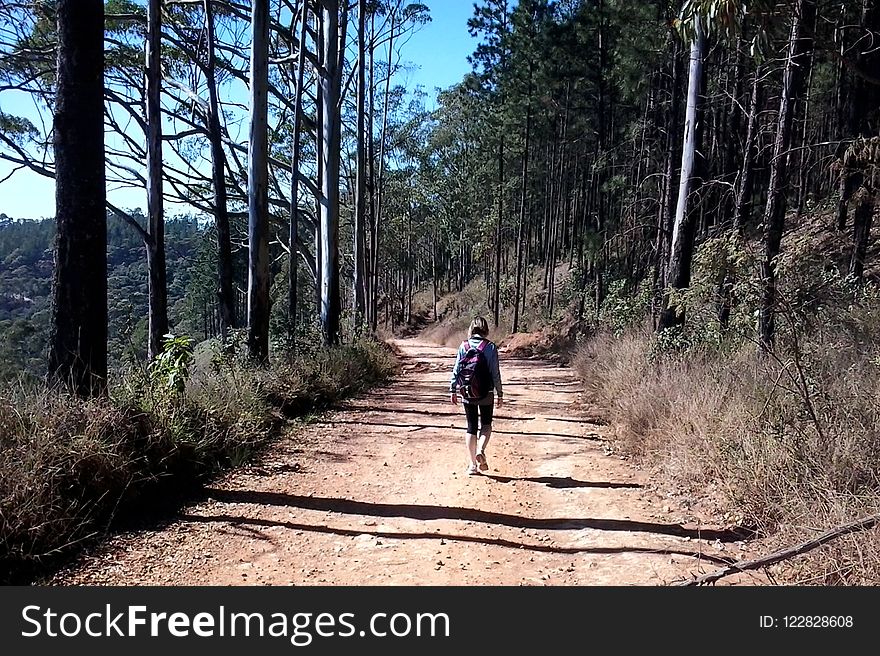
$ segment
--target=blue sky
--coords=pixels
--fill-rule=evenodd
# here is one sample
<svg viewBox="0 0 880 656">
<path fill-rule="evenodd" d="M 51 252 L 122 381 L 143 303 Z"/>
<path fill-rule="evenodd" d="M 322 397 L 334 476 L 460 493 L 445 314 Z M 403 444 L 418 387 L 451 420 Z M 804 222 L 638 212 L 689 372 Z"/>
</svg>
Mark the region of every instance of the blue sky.
<svg viewBox="0 0 880 656">
<path fill-rule="evenodd" d="M 475 50 L 476 42 L 468 33 L 467 21 L 473 14 L 474 0 L 421 0 L 431 10 L 432 22 L 422 28 L 405 47 L 404 58 L 419 66 L 418 70 L 409 76 L 413 84 L 423 85 L 431 98 L 435 87 L 446 88 L 458 82 L 471 68 L 466 58 Z"/>
<path fill-rule="evenodd" d="M 428 94 L 429 103 L 435 96 L 435 88 L 446 88 L 458 82 L 471 69 L 466 59 L 474 50 L 476 42 L 467 32 L 467 21 L 473 14 L 474 0 L 420 0 L 430 8 L 432 20 L 409 39 L 403 50 L 403 61 L 411 63 L 412 67 L 401 73 L 397 82 L 411 88 L 421 85 Z M 0 184 L 0 212 L 14 218 L 36 219 L 54 216 L 54 181 L 22 169 Z M 143 207 L 145 194 L 136 190 L 115 191 L 108 188 L 108 196 L 111 201 L 125 208 Z M 28 111 L 29 100 L 20 94 L 13 98 L 7 93 L 0 96 L 0 110 L 13 114 Z M 12 171 L 12 166 L 0 160 L 0 181 Z"/>
</svg>

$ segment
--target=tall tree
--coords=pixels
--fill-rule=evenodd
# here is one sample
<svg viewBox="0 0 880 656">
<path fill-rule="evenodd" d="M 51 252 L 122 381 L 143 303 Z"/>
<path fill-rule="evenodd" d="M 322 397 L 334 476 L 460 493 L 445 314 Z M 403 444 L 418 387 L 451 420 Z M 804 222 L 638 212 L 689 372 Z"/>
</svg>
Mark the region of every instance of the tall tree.
<svg viewBox="0 0 880 656">
<path fill-rule="evenodd" d="M 837 111 L 839 122 L 838 135 L 841 141 L 841 161 L 845 159 L 847 141 L 856 136 L 869 136 L 876 133 L 877 126 L 872 124 L 872 119 L 877 119 L 880 93 L 880 86 L 876 79 L 866 79 L 877 73 L 880 56 L 876 42 L 880 34 L 880 8 L 874 0 L 860 0 L 849 4 L 841 4 L 841 19 L 844 23 L 848 20 L 847 9 L 857 11 L 858 29 L 840 29 L 840 50 L 837 54 L 841 63 L 839 71 Z M 837 223 L 840 230 L 845 229 L 848 217 L 848 206 L 853 194 L 859 187 L 859 171 L 851 169 L 844 164 L 840 173 Z M 858 36 L 849 43 L 845 32 L 855 32 Z M 854 233 L 860 231 L 863 226 L 854 226 Z"/>
<path fill-rule="evenodd" d="M 365 241 L 366 207 L 367 150 L 366 119 L 367 105 L 366 90 L 366 64 L 367 42 L 366 22 L 367 6 L 366 0 L 358 0 L 358 49 L 357 72 L 357 115 L 356 146 L 357 152 L 355 206 L 353 237 L 353 291 L 355 314 L 355 329 L 360 332 L 365 317 Z"/>
<path fill-rule="evenodd" d="M 383 213 L 385 206 L 386 168 L 386 155 L 389 113 L 391 98 L 391 83 L 394 68 L 393 61 L 395 42 L 397 35 L 398 17 L 404 0 L 390 0 L 387 21 L 389 25 L 387 69 L 385 73 L 381 130 L 379 137 L 379 151 L 376 165 L 371 163 L 371 167 L 377 166 L 378 171 L 371 170 L 371 179 L 373 183 L 371 190 L 372 229 L 371 233 L 372 255 L 372 270 L 374 275 L 372 306 L 373 321 L 372 330 L 376 330 L 378 318 L 379 280 L 379 251 L 381 243 L 381 232 Z M 373 105 L 373 92 L 371 83 L 371 116 Z M 371 53 L 375 53 L 376 43 L 371 48 Z M 371 54 L 371 67 L 373 64 L 373 54 Z M 376 34 L 373 30 L 373 39 L 376 40 Z M 372 134 L 372 117 L 370 122 Z"/>
<path fill-rule="evenodd" d="M 864 142 L 865 138 L 876 137 L 880 129 L 880 83 L 868 81 L 865 76 L 866 72 L 880 70 L 880 49 L 877 42 L 880 37 L 880 5 L 870 0 L 862 0 L 860 14 L 861 40 L 866 44 L 859 48 L 855 61 L 856 71 L 850 109 L 850 137 L 857 137 L 844 154 L 842 170 L 843 183 L 839 203 L 839 222 L 846 223 L 846 205 L 849 200 L 848 194 L 855 192 L 855 208 L 853 214 L 853 246 L 849 272 L 856 280 L 861 281 L 864 273 L 864 265 L 871 233 L 876 195 L 876 161 L 865 153 L 875 154 L 876 142 Z"/>
<path fill-rule="evenodd" d="M 217 89 L 215 37 L 215 23 L 213 7 L 214 0 L 203 0 L 206 26 L 206 46 L 207 50 L 205 71 L 208 91 L 208 136 L 211 148 L 212 183 L 214 194 L 214 214 L 217 238 L 218 265 L 217 270 L 218 283 L 217 294 L 221 340 L 226 343 L 230 329 L 237 327 L 231 244 L 231 236 L 225 175 L 226 159 L 222 138 L 222 131 Z"/>
<path fill-rule="evenodd" d="M 777 259 L 780 253 L 787 206 L 786 192 L 788 175 L 789 153 L 792 140 L 793 104 L 801 94 L 804 86 L 804 72 L 812 45 L 812 39 L 805 26 L 812 25 L 815 14 L 814 0 L 797 0 L 793 12 L 779 108 L 776 120 L 776 129 L 764 217 L 764 250 L 761 266 L 761 297 L 758 321 L 759 344 L 761 349 L 767 351 L 772 349 L 774 340 L 777 287 L 776 278 Z"/>
<path fill-rule="evenodd" d="M 367 241 L 369 253 L 366 258 L 366 310 L 370 331 L 376 333 L 378 321 L 378 288 L 379 284 L 378 265 L 378 224 L 376 159 L 374 134 L 376 74 L 375 55 L 377 46 L 375 25 L 376 11 L 370 13 L 370 37 L 368 47 L 369 54 L 367 107 L 366 114 L 366 128 L 368 171 L 368 226 L 370 234 Z"/>
<path fill-rule="evenodd" d="M 303 0 L 300 28 L 299 49 L 297 57 L 297 66 L 294 101 L 294 120 L 291 162 L 291 189 L 289 245 L 288 316 L 288 330 L 291 352 L 296 328 L 298 297 L 297 293 L 299 248 L 299 212 L 300 162 L 301 158 L 303 119 L 304 111 L 303 107 L 306 57 L 306 39 L 308 31 L 309 7 L 309 0 Z"/>
<path fill-rule="evenodd" d="M 57 230 L 55 243 L 52 318 L 48 367 L 50 378 L 84 397 L 102 393 L 107 384 L 107 241 L 103 111 L 104 83 L 103 39 L 104 35 L 104 8 L 102 0 L 57 0 L 56 12 L 58 38 L 54 118 L 54 136 Z"/>
<path fill-rule="evenodd" d="M 320 157 L 322 164 L 320 215 L 321 233 L 321 307 L 320 314 L 323 337 L 326 344 L 336 344 L 339 338 L 341 304 L 340 293 L 338 254 L 340 192 L 339 187 L 341 132 L 341 121 L 340 100 L 342 73 L 339 58 L 345 47 L 340 48 L 339 0 L 322 0 L 323 57 L 321 75 L 321 89 L 322 123 L 319 127 L 322 133 Z"/>
<path fill-rule="evenodd" d="M 270 308 L 269 269 L 268 140 L 268 82 L 269 60 L 269 0 L 253 0 L 251 17 L 252 25 L 252 42 L 250 76 L 250 130 L 248 160 L 248 207 L 249 277 L 248 300 L 248 341 L 250 357 L 262 363 L 268 362 L 269 354 L 269 330 Z"/>
<path fill-rule="evenodd" d="M 758 66 L 754 74 L 748 114 L 746 125 L 746 133 L 743 152 L 743 158 L 736 190 L 736 196 L 734 210 L 734 231 L 740 235 L 751 217 L 753 188 L 754 184 L 754 153 L 757 141 L 758 123 L 758 114 L 761 102 L 763 66 Z"/>
<path fill-rule="evenodd" d="M 703 66 L 706 50 L 706 34 L 705 19 L 699 12 L 693 16 L 694 29 L 691 44 L 688 89 L 678 196 L 670 247 L 669 263 L 667 267 L 667 284 L 676 289 L 682 289 L 689 286 L 696 228 L 693 215 L 687 210 L 692 187 L 697 145 L 698 123 L 698 109 L 702 92 Z M 667 299 L 658 327 L 660 331 L 679 324 L 684 320 L 680 311 Z"/>
<path fill-rule="evenodd" d="M 504 87 L 509 55 L 509 11 L 508 0 L 484 0 L 484 4 L 474 4 L 474 15 L 468 22 L 469 33 L 473 36 L 483 35 L 484 40 L 469 59 L 491 99 L 493 106 L 493 120 L 497 176 L 495 206 L 496 213 L 494 232 L 494 263 L 493 290 L 491 294 L 494 326 L 498 327 L 500 316 L 500 284 L 503 222 L 505 206 L 505 134 L 504 111 L 505 102 Z"/>
<path fill-rule="evenodd" d="M 512 332 L 518 332 L 520 321 L 520 299 L 524 273 L 524 244 L 525 226 L 528 219 L 528 208 L 529 204 L 528 189 L 529 169 L 532 123 L 532 93 L 534 73 L 534 62 L 530 60 L 528 66 L 528 90 L 526 100 L 527 105 L 525 123 L 524 127 L 520 203 L 520 212 L 516 248 L 516 263 L 514 301 L 514 314 Z M 525 304 L 525 298 L 523 298 L 523 307 Z"/>
<path fill-rule="evenodd" d="M 676 158 L 680 144 L 681 72 L 681 41 L 674 29 L 670 29 L 669 46 L 669 55 L 671 59 L 671 74 L 669 82 L 670 102 L 666 117 L 665 162 L 658 214 L 658 228 L 655 241 L 656 257 L 654 270 L 655 310 L 661 305 L 655 301 L 660 300 L 662 291 L 667 285 L 671 239 L 677 199 L 673 192 L 676 169 Z"/>
<path fill-rule="evenodd" d="M 147 199 L 147 221 L 149 238 L 146 242 L 148 273 L 148 359 L 152 360 L 161 353 L 163 340 L 168 330 L 167 294 L 163 194 L 162 123 L 161 96 L 162 79 L 161 52 L 162 9 L 161 0 L 149 0 L 147 10 L 146 83 Z"/>
</svg>

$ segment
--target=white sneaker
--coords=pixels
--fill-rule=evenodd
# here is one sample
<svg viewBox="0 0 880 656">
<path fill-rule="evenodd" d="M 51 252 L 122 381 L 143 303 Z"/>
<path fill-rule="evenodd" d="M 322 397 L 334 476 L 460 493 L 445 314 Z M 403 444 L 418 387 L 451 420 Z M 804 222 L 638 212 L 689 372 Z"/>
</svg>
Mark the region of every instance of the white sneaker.
<svg viewBox="0 0 880 656">
<path fill-rule="evenodd" d="M 475 465 L 471 464 L 471 466 L 470 464 L 465 472 L 469 475 L 477 475 L 480 473 Z"/>
</svg>

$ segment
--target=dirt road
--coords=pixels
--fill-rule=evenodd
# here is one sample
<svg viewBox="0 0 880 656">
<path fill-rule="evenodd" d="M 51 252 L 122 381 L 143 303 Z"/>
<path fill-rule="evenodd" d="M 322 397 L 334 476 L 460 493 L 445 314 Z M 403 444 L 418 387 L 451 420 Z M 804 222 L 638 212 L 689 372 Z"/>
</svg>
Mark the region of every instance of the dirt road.
<svg viewBox="0 0 880 656">
<path fill-rule="evenodd" d="M 599 425 L 592 424 L 578 400 L 578 383 L 570 370 L 542 361 L 501 358 L 507 404 L 497 413 L 495 432 L 487 452 L 490 470 L 481 476 L 467 476 L 462 411 L 450 404 L 446 393 L 454 352 L 448 349 L 408 340 L 398 343 L 405 356 L 400 382 L 359 399 L 288 435 L 261 462 L 225 477 L 165 526 L 150 531 L 118 536 L 51 582 L 56 584 L 169 585 L 468 585 L 662 585 L 713 570 L 742 551 L 738 536 L 708 524 L 682 523 L 683 512 L 653 488 L 644 473 L 608 451 Z"/>
</svg>

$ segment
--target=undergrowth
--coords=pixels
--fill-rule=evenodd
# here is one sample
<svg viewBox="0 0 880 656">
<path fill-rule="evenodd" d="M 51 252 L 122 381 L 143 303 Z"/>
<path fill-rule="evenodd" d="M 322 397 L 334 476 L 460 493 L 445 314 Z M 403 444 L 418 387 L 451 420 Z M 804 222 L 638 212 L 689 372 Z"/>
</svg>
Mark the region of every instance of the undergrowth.
<svg viewBox="0 0 880 656">
<path fill-rule="evenodd" d="M 874 283 L 856 284 L 815 243 L 816 235 L 797 233 L 787 236 L 787 251 L 779 263 L 780 298 L 775 345 L 769 354 L 757 350 L 754 311 L 759 291 L 754 273 L 756 258 L 747 246 L 714 241 L 700 247 L 691 288 L 674 299 L 686 316 L 684 327 L 656 335 L 644 305 L 641 313 L 600 324 L 598 333 L 581 345 L 575 363 L 592 401 L 605 410 L 614 429 L 618 448 L 657 468 L 678 488 L 720 492 L 720 503 L 742 524 L 755 529 L 773 546 L 794 544 L 838 525 L 880 511 L 880 290 Z M 848 536 L 773 569 L 777 577 L 785 582 L 826 585 L 872 585 L 880 581 L 880 546 L 876 529 Z M 718 281 L 726 270 L 732 285 L 732 311 L 726 324 L 719 321 Z"/>
<path fill-rule="evenodd" d="M 147 371 L 133 369 L 118 377 L 106 398 L 83 401 L 54 388 L 24 383 L 0 389 L 0 582 L 25 582 L 58 564 L 121 523 L 152 512 L 225 469 L 244 464 L 280 434 L 285 419 L 316 410 L 388 378 L 394 369 L 394 356 L 384 344 L 366 340 L 332 349 L 302 347 L 294 358 L 278 357 L 271 367 L 255 367 L 245 359 L 203 345 L 196 352 L 185 338 L 168 340 L 164 352 Z"/>
</svg>

